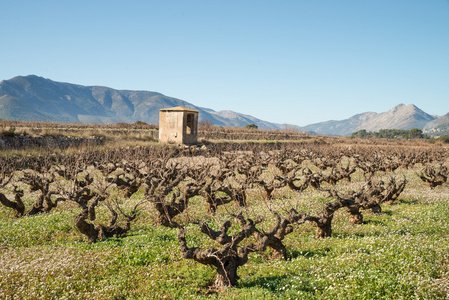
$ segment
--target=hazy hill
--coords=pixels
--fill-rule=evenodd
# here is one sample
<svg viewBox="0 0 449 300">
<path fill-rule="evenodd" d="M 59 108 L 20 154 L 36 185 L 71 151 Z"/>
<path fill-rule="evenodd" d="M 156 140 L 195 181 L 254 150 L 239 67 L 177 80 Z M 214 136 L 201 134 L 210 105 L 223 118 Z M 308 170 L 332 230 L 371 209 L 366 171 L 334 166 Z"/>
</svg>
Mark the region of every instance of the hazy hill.
<svg viewBox="0 0 449 300">
<path fill-rule="evenodd" d="M 348 119 L 338 121 L 334 120 L 312 124 L 299 128 L 304 131 L 313 132 L 318 134 L 333 135 L 349 135 L 354 132 L 364 124 L 368 120 L 377 114 L 373 112 L 365 112 L 367 113 L 358 114 Z"/>
<path fill-rule="evenodd" d="M 0 82 L 0 119 L 14 120 L 63 122 L 100 123 L 126 122 L 131 123 L 138 121 L 157 124 L 159 119 L 159 109 L 171 107 L 180 106 L 200 111 L 200 120 L 207 119 L 211 121 L 216 125 L 241 127 L 253 123 L 259 126 L 259 128 L 280 129 L 285 125 L 267 122 L 251 116 L 229 111 L 221 111 L 217 112 L 211 109 L 198 107 L 188 102 L 155 92 L 145 91 L 118 90 L 100 86 L 85 86 L 67 83 L 57 82 L 37 76 L 32 75 L 28 76 L 20 76 Z"/>
<path fill-rule="evenodd" d="M 431 121 L 435 120 L 435 116 L 430 115 L 426 113 L 414 105 L 412 104 L 408 105 L 400 104 L 386 112 L 378 114 L 373 118 L 369 120 L 363 125 L 367 131 L 377 131 L 381 129 L 409 129 L 416 128 L 423 129 L 426 124 Z"/>
<path fill-rule="evenodd" d="M 206 119 L 211 121 L 216 125 L 241 127 L 253 123 L 264 129 L 284 129 L 285 125 L 261 120 L 252 116 L 226 110 L 217 112 L 209 108 L 199 107 L 188 102 L 155 92 L 147 91 L 117 90 L 111 88 L 99 86 L 85 86 L 67 83 L 57 82 L 37 76 L 20 76 L 0 82 L 0 119 L 11 120 L 92 123 L 106 123 L 123 122 L 132 123 L 140 121 L 157 124 L 159 117 L 159 109 L 180 106 L 200 111 L 200 121 Z M 449 130 L 449 114 L 439 118 L 429 115 L 414 105 L 400 104 L 384 113 L 367 112 L 355 115 L 345 120 L 335 120 L 308 125 L 304 127 L 296 127 L 300 130 L 328 135 L 349 135 L 362 129 L 369 131 L 377 131 L 381 129 L 406 129 L 419 128 L 432 135 L 448 134 Z M 295 125 L 288 125 L 290 129 Z"/>
<path fill-rule="evenodd" d="M 444 134 L 449 135 L 449 113 L 448 113 L 426 124 L 423 130 L 424 133 L 434 136 L 439 136 Z"/>
<path fill-rule="evenodd" d="M 368 112 L 356 115 L 348 119 L 337 121 L 330 121 L 313 124 L 301 128 L 301 130 L 312 131 L 319 134 L 340 135 L 349 135 L 354 132 L 364 129 L 368 131 L 377 131 L 381 129 L 408 129 L 416 128 L 423 129 L 426 124 L 436 119 L 436 117 L 428 114 L 412 104 L 408 105 L 400 104 L 388 111 L 382 113 Z"/>
</svg>

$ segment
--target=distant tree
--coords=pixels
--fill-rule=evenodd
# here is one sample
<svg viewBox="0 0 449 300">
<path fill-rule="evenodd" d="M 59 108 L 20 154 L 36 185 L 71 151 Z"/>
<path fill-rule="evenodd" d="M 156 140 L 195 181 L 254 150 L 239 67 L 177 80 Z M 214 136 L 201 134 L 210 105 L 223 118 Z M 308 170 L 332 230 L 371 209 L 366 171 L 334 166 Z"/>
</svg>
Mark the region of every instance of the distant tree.
<svg viewBox="0 0 449 300">
<path fill-rule="evenodd" d="M 258 129 L 258 126 L 257 125 L 252 123 L 253 124 L 249 124 L 245 125 L 245 128 L 250 129 Z"/>
<path fill-rule="evenodd" d="M 212 121 L 207 119 L 204 119 L 199 122 L 199 127 L 206 128 L 204 129 L 209 129 L 213 127 L 213 123 Z"/>
<path fill-rule="evenodd" d="M 287 125 L 287 124 L 283 126 L 283 130 L 287 132 L 293 132 L 298 133 L 300 132 L 297 126 L 293 125 Z"/>
<path fill-rule="evenodd" d="M 137 121 L 136 120 L 135 125 L 141 126 L 144 125 L 149 125 L 145 122 L 141 121 Z"/>
<path fill-rule="evenodd" d="M 419 128 L 415 128 L 410 130 L 394 129 L 382 129 L 377 132 L 370 132 L 363 129 L 351 134 L 351 138 L 357 138 L 366 139 L 374 137 L 378 138 L 393 139 L 403 138 L 408 139 L 420 139 L 424 138 L 424 134 L 423 134 L 422 130 L 418 129 Z"/>
<path fill-rule="evenodd" d="M 15 136 L 15 132 L 16 128 L 12 126 L 10 126 L 9 129 L 3 129 L 3 130 L 0 134 L 1 136 L 8 137 L 13 137 Z"/>
<path fill-rule="evenodd" d="M 383 129 L 379 130 L 379 137 L 381 138 L 394 139 L 402 137 L 403 138 L 409 138 L 409 130 L 393 129 Z"/>
<path fill-rule="evenodd" d="M 423 134 L 422 130 L 417 128 L 414 128 L 410 130 L 409 134 L 409 138 L 412 139 L 419 139 L 424 137 Z"/>
<path fill-rule="evenodd" d="M 449 135 L 448 135 L 444 134 L 446 135 L 442 135 L 437 139 L 440 141 L 444 143 L 449 143 Z"/>
<path fill-rule="evenodd" d="M 352 133 L 351 138 L 362 138 L 362 139 L 370 137 L 370 135 L 373 133 L 369 132 L 368 133 L 365 129 L 361 129 L 363 130 L 360 130 L 354 133 Z"/>
</svg>

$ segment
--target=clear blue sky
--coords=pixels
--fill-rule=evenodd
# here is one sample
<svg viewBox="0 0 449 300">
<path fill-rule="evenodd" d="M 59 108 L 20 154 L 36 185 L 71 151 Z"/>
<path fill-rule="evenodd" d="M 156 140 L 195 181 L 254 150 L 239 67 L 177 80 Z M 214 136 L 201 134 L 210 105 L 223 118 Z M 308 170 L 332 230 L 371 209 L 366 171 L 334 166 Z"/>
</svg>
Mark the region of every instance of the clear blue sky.
<svg viewBox="0 0 449 300">
<path fill-rule="evenodd" d="M 272 122 L 304 125 L 329 120 L 340 120 L 365 111 L 383 112 L 400 103 L 413 104 L 431 114 L 443 115 L 449 112 L 449 0 L 298 0 L 292 1 L 256 0 L 192 0 L 128 1 L 0 0 L 0 80 L 32 74 L 58 81 L 87 85 L 102 85 L 118 89 L 149 90 L 185 100 L 199 106 L 220 110 L 231 110 L 251 115 Z"/>
</svg>

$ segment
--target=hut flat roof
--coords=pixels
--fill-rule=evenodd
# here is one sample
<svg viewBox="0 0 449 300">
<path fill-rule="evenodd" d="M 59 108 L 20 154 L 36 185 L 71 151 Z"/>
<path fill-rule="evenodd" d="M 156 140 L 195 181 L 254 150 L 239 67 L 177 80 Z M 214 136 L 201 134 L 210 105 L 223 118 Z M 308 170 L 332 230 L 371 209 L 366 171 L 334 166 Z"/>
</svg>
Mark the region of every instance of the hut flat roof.
<svg viewBox="0 0 449 300">
<path fill-rule="evenodd" d="M 194 112 L 199 113 L 199 111 L 185 108 L 186 107 L 177 106 L 179 107 L 166 108 L 158 110 L 161 111 L 179 111 Z"/>
</svg>

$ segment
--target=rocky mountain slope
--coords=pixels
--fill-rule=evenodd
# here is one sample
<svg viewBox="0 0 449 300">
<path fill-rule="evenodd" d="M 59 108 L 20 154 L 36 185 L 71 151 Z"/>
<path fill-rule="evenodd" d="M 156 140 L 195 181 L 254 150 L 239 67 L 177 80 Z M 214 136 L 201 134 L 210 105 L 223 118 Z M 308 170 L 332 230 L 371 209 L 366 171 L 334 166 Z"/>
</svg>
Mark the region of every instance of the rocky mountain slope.
<svg viewBox="0 0 449 300">
<path fill-rule="evenodd" d="M 449 135 L 449 113 L 446 114 L 428 123 L 424 126 L 423 132 L 429 135 L 436 136 L 445 135 L 443 134 Z"/>
<path fill-rule="evenodd" d="M 211 109 L 198 107 L 188 102 L 155 92 L 145 91 L 118 90 L 100 86 L 85 86 L 67 83 L 57 82 L 37 76 L 32 75 L 28 76 L 20 76 L 0 82 L 0 119 L 33 121 L 97 123 L 102 124 L 106 123 L 123 122 L 132 123 L 138 121 L 157 124 L 159 119 L 159 109 L 171 107 L 180 106 L 200 111 L 200 121 L 206 119 L 211 121 L 216 125 L 241 127 L 253 123 L 261 128 L 272 129 L 282 129 L 284 125 L 264 121 L 251 116 L 229 111 L 215 111 Z"/>
<path fill-rule="evenodd" d="M 155 92 L 145 91 L 120 90 L 99 86 L 85 86 L 67 83 L 57 82 L 33 75 L 28 76 L 20 76 L 0 82 L 0 119 L 34 121 L 97 123 L 99 124 L 121 122 L 132 123 L 138 121 L 157 124 L 159 119 L 159 109 L 180 106 L 200 111 L 199 120 L 210 120 L 216 125 L 242 127 L 248 124 L 255 124 L 264 129 L 282 129 L 287 125 L 267 122 L 251 116 L 227 110 L 218 112 L 211 109 L 196 106 L 188 102 Z M 367 112 L 355 115 L 345 120 L 323 122 L 296 128 L 300 130 L 327 135 L 349 135 L 362 129 L 369 131 L 377 131 L 381 129 L 407 129 L 418 128 L 431 135 L 447 134 L 449 130 L 449 114 L 439 118 L 428 114 L 412 104 L 408 105 L 400 104 L 384 113 Z M 287 127 L 294 128 L 294 124 Z"/>
<path fill-rule="evenodd" d="M 423 129 L 429 122 L 433 121 L 437 118 L 428 114 L 412 104 L 408 105 L 400 104 L 388 111 L 382 113 L 368 112 L 356 115 L 348 119 L 337 121 L 330 121 L 313 124 L 301 128 L 301 130 L 312 131 L 318 134 L 340 135 L 345 136 L 362 129 L 369 131 L 377 131 L 381 129 L 408 129 L 416 128 Z"/>
</svg>

